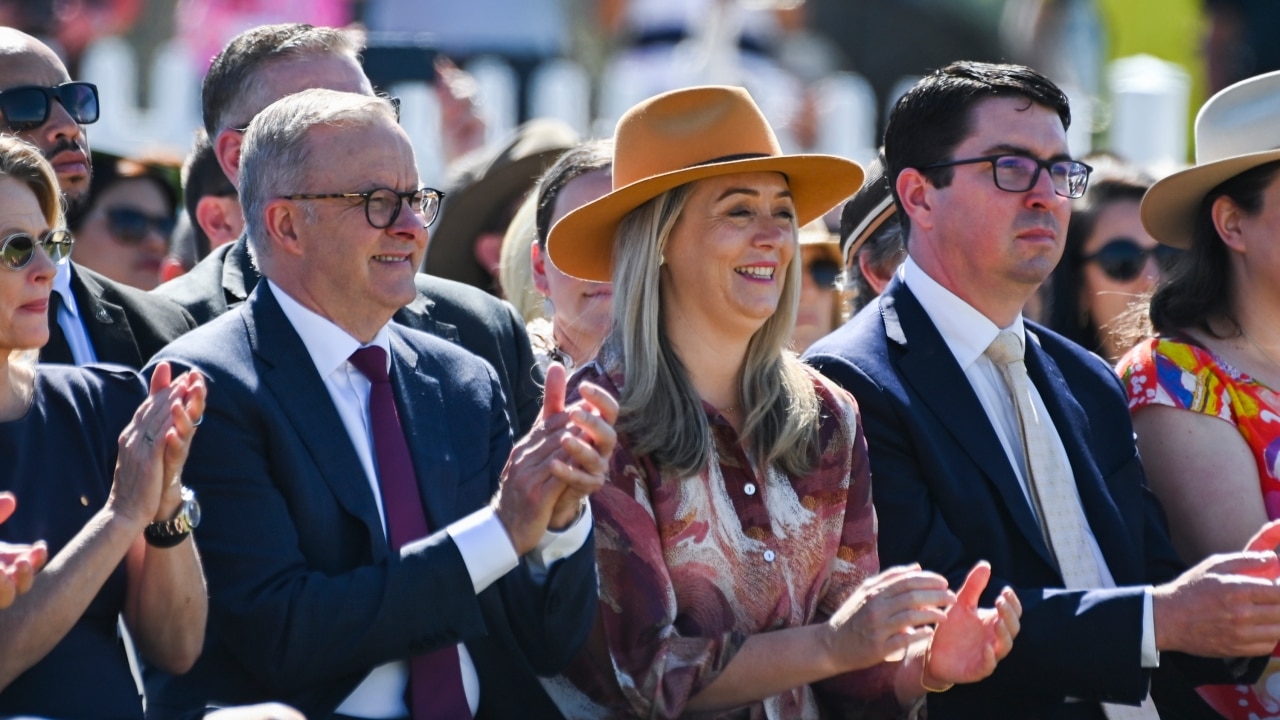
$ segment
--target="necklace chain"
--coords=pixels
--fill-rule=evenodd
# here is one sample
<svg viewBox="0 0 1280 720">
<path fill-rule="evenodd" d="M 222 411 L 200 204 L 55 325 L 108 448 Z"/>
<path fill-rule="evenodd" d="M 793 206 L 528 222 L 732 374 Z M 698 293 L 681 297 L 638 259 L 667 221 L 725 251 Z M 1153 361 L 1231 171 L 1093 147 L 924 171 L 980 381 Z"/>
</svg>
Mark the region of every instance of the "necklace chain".
<svg viewBox="0 0 1280 720">
<path fill-rule="evenodd" d="M 1276 368 L 1280 368 L 1280 361 L 1278 361 L 1260 345 L 1252 339 L 1243 326 L 1238 323 L 1237 324 L 1240 330 L 1241 335 L 1256 349 Z"/>
</svg>

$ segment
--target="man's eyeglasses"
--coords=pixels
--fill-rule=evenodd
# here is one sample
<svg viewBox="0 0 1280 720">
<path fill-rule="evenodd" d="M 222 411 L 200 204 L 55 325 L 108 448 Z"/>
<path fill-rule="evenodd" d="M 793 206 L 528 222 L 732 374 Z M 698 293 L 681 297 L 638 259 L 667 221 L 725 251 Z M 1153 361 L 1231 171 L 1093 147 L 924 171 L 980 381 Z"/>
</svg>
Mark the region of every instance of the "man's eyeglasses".
<svg viewBox="0 0 1280 720">
<path fill-rule="evenodd" d="M 1180 250 L 1166 245 L 1144 248 L 1133 239 L 1121 237 L 1110 240 L 1095 252 L 1082 258 L 1083 263 L 1094 262 L 1112 280 L 1127 282 L 1136 279 L 1145 269 L 1148 257 L 1154 255 L 1161 270 L 1167 270 L 1175 259 L 1181 254 Z"/>
<path fill-rule="evenodd" d="M 916 168 L 923 171 L 976 163 L 991 163 L 995 185 L 1001 190 L 1018 193 L 1031 190 L 1037 183 L 1041 170 L 1048 170 L 1055 193 L 1061 196 L 1074 199 L 1083 196 L 1092 168 L 1085 163 L 1073 160 L 1047 161 L 1025 155 L 1003 154 L 934 163 Z"/>
<path fill-rule="evenodd" d="M 40 246 L 55 265 L 62 265 L 70 257 L 74 243 L 71 233 L 64 229 L 56 229 L 47 232 L 38 239 L 27 233 L 11 234 L 0 241 L 0 264 L 12 271 L 23 270 L 34 257 L 36 246 Z"/>
<path fill-rule="evenodd" d="M 400 192 L 387 188 L 379 188 L 364 192 L 316 194 L 294 194 L 281 197 L 286 200 L 363 199 L 366 219 L 371 226 L 377 229 L 385 229 L 394 224 L 399 215 L 402 204 L 407 201 L 412 209 L 423 217 L 423 228 L 428 226 L 436 219 L 444 193 L 431 188 L 419 188 L 415 190 Z"/>
<path fill-rule="evenodd" d="M 808 273 L 817 287 L 823 290 L 832 290 L 836 288 L 836 281 L 842 268 L 837 262 L 827 259 L 816 259 L 804 266 L 804 271 Z"/>
<path fill-rule="evenodd" d="M 72 119 L 79 124 L 90 124 L 99 120 L 99 105 L 98 90 L 94 84 L 86 82 L 67 82 L 54 87 L 34 86 L 19 86 L 0 91 L 0 110 L 10 130 L 17 132 L 31 130 L 39 127 L 47 121 L 52 110 L 52 103 L 55 99 L 62 104 Z"/>
<path fill-rule="evenodd" d="M 146 240 L 149 230 L 153 229 L 168 241 L 171 237 L 176 225 L 175 218 L 168 216 L 152 216 L 133 208 L 118 207 L 106 210 L 107 231 L 117 240 L 127 245 L 137 245 Z"/>
</svg>

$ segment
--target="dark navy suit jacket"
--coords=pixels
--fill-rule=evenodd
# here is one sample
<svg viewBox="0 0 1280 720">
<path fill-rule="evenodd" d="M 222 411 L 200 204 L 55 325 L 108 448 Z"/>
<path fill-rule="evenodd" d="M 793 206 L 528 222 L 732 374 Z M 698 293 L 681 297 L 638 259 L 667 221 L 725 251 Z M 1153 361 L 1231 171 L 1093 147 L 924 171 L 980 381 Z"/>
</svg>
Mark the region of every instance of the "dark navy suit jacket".
<svg viewBox="0 0 1280 720">
<path fill-rule="evenodd" d="M 500 385 L 492 366 L 450 343 L 411 329 L 391 324 L 392 383 L 433 534 L 394 553 L 387 544 L 366 475 L 318 372 L 268 286 L 261 282 L 245 304 L 169 345 L 156 359 L 200 368 L 209 378 L 208 406 L 183 474 L 203 505 L 204 521 L 195 532 L 208 580 L 211 614 L 203 655 L 188 675 L 148 679 L 149 717 L 174 717 L 213 702 L 230 705 L 280 699 L 314 718 L 327 717 L 376 665 L 465 641 L 481 679 L 480 717 L 557 717 L 534 674 L 557 674 L 574 655 L 592 625 L 596 593 L 592 542 L 555 566 L 544 584 L 535 583 L 525 562 L 477 596 L 459 550 L 443 528 L 489 502 L 513 442 Z"/>
<path fill-rule="evenodd" d="M 990 560 L 994 572 L 984 599 L 989 604 L 1003 585 L 1014 587 L 1024 605 L 1022 628 L 1011 653 L 988 680 L 929 697 L 930 720 L 963 717 L 1101 717 L 1097 702 L 1065 702 L 1065 698 L 1135 704 L 1147 694 L 1152 672 L 1141 668 L 1143 586 L 1172 580 L 1184 569 L 1171 544 L 1163 511 L 1146 486 L 1122 386 L 1109 366 L 1080 347 L 1034 323 L 1027 322 L 1026 366 L 1066 447 L 1085 513 L 1118 588 L 1068 592 L 997 435 L 965 374 L 920 303 L 900 279 L 893 280 L 879 300 L 808 350 L 806 360 L 852 393 L 858 401 L 869 447 L 882 567 L 915 562 L 947 576 L 956 588 L 977 560 Z M 1183 674 L 1198 683 L 1234 681 L 1262 668 L 1260 662 L 1226 662 L 1164 652 L 1154 687 L 1165 717 L 1198 716 L 1202 710 Z"/>
</svg>

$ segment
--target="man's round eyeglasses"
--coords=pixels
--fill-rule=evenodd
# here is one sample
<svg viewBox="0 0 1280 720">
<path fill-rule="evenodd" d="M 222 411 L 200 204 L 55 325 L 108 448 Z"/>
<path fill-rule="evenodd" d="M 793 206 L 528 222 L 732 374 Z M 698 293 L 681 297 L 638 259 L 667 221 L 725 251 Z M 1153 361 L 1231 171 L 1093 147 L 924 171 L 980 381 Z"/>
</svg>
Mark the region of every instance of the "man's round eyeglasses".
<svg viewBox="0 0 1280 720">
<path fill-rule="evenodd" d="M 1042 169 L 1048 170 L 1055 193 L 1063 197 L 1074 199 L 1083 197 L 1092 167 L 1084 163 L 1073 160 L 1047 161 L 1025 155 L 1003 154 L 934 163 L 916 168 L 923 171 L 968 164 L 991 163 L 994 183 L 1001 190 L 1018 193 L 1031 190 L 1037 182 Z"/>
<path fill-rule="evenodd" d="M 387 188 L 377 188 L 369 191 L 361 192 L 314 194 L 294 194 L 282 196 L 286 200 L 359 199 L 363 200 L 365 215 L 369 224 L 376 229 L 385 229 L 394 224 L 399 215 L 402 204 L 407 201 L 411 209 L 420 214 L 422 218 L 422 227 L 427 227 L 436 219 L 444 193 L 431 188 L 419 188 L 415 190 L 400 192 Z"/>
</svg>

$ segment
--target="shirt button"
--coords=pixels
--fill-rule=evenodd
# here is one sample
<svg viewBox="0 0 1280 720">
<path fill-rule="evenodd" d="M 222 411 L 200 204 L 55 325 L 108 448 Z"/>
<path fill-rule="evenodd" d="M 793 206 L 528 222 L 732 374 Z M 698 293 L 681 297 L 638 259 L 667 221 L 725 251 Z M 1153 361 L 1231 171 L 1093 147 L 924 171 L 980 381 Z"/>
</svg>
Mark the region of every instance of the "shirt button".
<svg viewBox="0 0 1280 720">
<path fill-rule="evenodd" d="M 763 553 L 763 557 L 766 562 L 770 563 L 774 562 L 776 558 L 776 554 L 773 550 L 769 549 Z"/>
<path fill-rule="evenodd" d="M 751 483 L 747 483 L 744 487 L 744 491 L 747 496 L 754 496 L 756 492 L 756 488 L 755 484 Z"/>
</svg>

